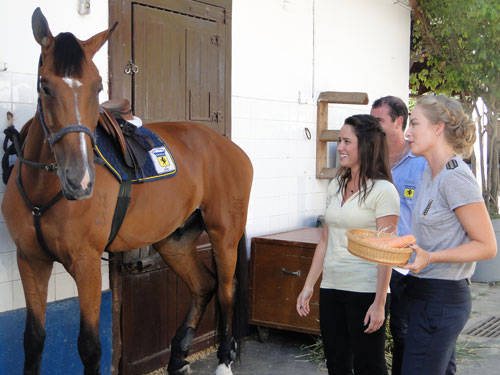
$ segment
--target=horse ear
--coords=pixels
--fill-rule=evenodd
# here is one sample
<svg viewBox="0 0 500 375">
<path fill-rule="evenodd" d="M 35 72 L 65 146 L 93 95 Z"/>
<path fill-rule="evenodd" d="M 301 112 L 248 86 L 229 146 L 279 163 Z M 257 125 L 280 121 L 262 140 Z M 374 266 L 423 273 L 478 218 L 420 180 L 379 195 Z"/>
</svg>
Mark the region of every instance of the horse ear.
<svg viewBox="0 0 500 375">
<path fill-rule="evenodd" d="M 82 45 L 86 53 L 91 59 L 94 55 L 102 46 L 109 38 L 111 34 L 114 30 L 118 24 L 116 21 L 111 28 L 107 30 L 101 32 L 95 35 L 87 40 L 82 42 Z"/>
<path fill-rule="evenodd" d="M 44 48 L 48 47 L 53 40 L 53 36 L 51 32 L 47 21 L 40 8 L 38 6 L 33 13 L 32 18 L 32 28 L 34 37 L 37 42 Z"/>
</svg>

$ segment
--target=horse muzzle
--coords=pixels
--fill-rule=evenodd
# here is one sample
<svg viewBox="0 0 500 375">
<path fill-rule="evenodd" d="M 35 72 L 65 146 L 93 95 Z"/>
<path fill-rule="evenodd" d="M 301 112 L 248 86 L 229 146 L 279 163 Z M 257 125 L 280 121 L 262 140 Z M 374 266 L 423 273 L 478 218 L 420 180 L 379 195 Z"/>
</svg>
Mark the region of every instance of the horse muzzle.
<svg viewBox="0 0 500 375">
<path fill-rule="evenodd" d="M 61 187 L 64 197 L 69 200 L 81 200 L 90 198 L 92 196 L 94 183 L 95 180 L 94 171 L 90 166 L 86 166 L 83 168 L 62 168 L 58 170 L 58 175 L 61 182 Z"/>
<path fill-rule="evenodd" d="M 85 135 L 89 136 L 93 147 L 95 144 L 94 134 L 87 128 L 78 124 L 64 127 L 60 130 L 47 136 L 48 141 L 54 153 L 58 166 L 57 173 L 60 180 L 62 192 L 65 198 L 69 200 L 81 200 L 86 199 L 92 196 L 93 188 L 95 177 L 95 168 L 93 162 L 89 160 L 89 153 L 85 139 Z M 79 133 L 79 138 L 77 143 L 69 144 L 65 146 L 60 146 L 58 150 L 56 144 L 63 139 L 63 137 L 71 133 Z"/>
</svg>

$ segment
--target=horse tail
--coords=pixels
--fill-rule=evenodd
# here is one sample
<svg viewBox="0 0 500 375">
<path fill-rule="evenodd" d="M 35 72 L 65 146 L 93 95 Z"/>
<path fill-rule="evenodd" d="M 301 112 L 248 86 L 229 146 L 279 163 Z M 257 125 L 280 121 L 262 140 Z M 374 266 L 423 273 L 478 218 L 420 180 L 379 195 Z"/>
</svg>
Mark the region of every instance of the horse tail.
<svg viewBox="0 0 500 375">
<path fill-rule="evenodd" d="M 238 244 L 237 251 L 237 260 L 235 278 L 236 276 L 234 299 L 233 322 L 233 336 L 237 344 L 236 356 L 239 357 L 241 350 L 242 338 L 249 334 L 249 327 L 248 323 L 249 319 L 249 297 L 248 293 L 249 283 L 249 261 L 246 243 L 246 235 L 244 232 Z"/>
</svg>

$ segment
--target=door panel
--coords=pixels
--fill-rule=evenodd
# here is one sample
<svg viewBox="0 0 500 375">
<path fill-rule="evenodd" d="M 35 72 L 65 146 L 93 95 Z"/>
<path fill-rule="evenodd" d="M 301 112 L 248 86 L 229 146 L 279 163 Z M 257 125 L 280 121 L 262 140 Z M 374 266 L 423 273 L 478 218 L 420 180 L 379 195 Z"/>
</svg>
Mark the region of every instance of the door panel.
<svg viewBox="0 0 500 375">
<path fill-rule="evenodd" d="M 175 295 L 177 279 L 172 272 L 166 272 L 163 268 L 151 271 L 125 275 L 123 287 L 123 316 L 128 318 L 126 324 L 122 324 L 123 345 L 121 374 L 142 374 L 161 367 L 168 360 L 169 340 L 171 332 L 175 332 L 175 321 L 169 317 L 175 316 L 175 308 L 176 304 Z"/>
<path fill-rule="evenodd" d="M 222 118 L 224 110 L 222 98 L 224 94 L 223 80 L 220 76 L 220 71 L 224 72 L 223 56 L 221 56 L 223 38 L 221 33 L 217 24 L 199 21 L 193 22 L 187 32 L 187 61 L 191 62 L 187 67 L 188 106 L 189 110 L 188 118 L 192 121 L 201 122 L 212 127 L 223 134 L 223 122 Z"/>
<path fill-rule="evenodd" d="M 139 4 L 133 4 L 133 59 L 140 71 L 134 75 L 133 82 L 134 109 L 146 122 L 161 121 L 177 121 L 186 120 L 200 122 L 223 134 L 225 130 L 224 112 L 225 81 L 224 24 Z"/>
<path fill-rule="evenodd" d="M 165 11 L 143 6 L 139 4 L 134 4 L 134 26 L 133 45 L 134 61 L 140 70 L 134 77 L 133 83 L 134 95 L 133 99 L 135 112 L 141 116 L 144 122 L 163 121 L 180 121 L 186 119 L 186 109 L 185 100 L 186 84 L 185 69 L 186 63 L 185 40 L 185 30 L 180 26 L 183 16 Z"/>
</svg>

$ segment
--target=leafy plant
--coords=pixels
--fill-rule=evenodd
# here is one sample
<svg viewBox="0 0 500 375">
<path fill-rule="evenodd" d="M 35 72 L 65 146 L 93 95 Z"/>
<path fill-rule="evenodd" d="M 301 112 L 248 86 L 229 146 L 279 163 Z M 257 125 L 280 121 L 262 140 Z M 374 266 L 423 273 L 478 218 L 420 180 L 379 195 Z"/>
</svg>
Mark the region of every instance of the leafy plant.
<svg viewBox="0 0 500 375">
<path fill-rule="evenodd" d="M 498 48 L 500 44 L 500 2 L 487 0 L 408 0 L 412 10 L 412 32 L 410 82 L 410 88 L 414 94 L 420 95 L 428 92 L 439 93 L 458 97 L 469 112 L 476 114 L 480 153 L 474 157 L 480 165 L 483 197 L 490 214 L 498 214 L 499 172 L 499 150 L 500 146 L 498 112 L 498 106 L 500 102 L 500 52 Z M 484 144 L 486 148 L 486 154 L 482 152 Z M 484 103 L 484 107 L 479 104 Z"/>
</svg>

